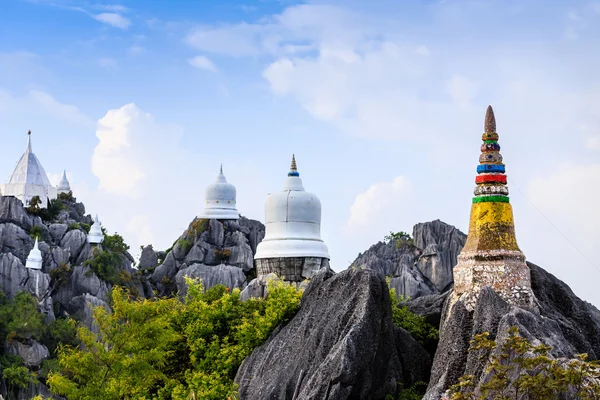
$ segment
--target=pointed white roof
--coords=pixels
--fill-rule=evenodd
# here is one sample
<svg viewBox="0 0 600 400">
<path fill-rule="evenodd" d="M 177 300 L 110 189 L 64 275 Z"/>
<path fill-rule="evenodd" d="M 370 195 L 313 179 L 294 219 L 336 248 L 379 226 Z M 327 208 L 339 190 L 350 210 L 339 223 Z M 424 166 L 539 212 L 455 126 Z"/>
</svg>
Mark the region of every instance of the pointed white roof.
<svg viewBox="0 0 600 400">
<path fill-rule="evenodd" d="M 28 134 L 27 144 L 25 152 L 18 162 L 11 176 L 7 182 L 7 184 L 19 184 L 34 185 L 46 187 L 51 186 L 50 182 L 45 171 L 40 162 L 32 151 L 31 140 L 31 130 Z"/>
<path fill-rule="evenodd" d="M 26 261 L 26 266 L 27 268 L 36 269 L 41 269 L 43 261 L 41 251 L 39 250 L 38 239 L 36 238 L 35 242 L 34 247 L 31 251 Z"/>
<path fill-rule="evenodd" d="M 68 192 L 71 190 L 69 182 L 66 175 L 66 170 L 64 170 L 63 173 L 62 177 L 59 183 L 57 188 L 59 192 Z"/>
</svg>

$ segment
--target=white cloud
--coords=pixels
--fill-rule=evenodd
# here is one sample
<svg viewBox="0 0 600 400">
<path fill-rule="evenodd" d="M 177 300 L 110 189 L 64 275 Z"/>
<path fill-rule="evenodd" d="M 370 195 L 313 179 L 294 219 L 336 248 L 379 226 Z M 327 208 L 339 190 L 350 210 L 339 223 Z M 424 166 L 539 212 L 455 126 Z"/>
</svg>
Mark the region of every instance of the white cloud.
<svg viewBox="0 0 600 400">
<path fill-rule="evenodd" d="M 99 65 L 103 68 L 111 70 L 117 69 L 118 67 L 118 61 L 113 58 L 107 57 L 103 57 L 98 60 Z"/>
<path fill-rule="evenodd" d="M 260 26 L 244 23 L 234 25 L 229 25 L 221 27 L 197 27 L 189 34 L 186 40 L 193 47 L 200 50 L 213 53 L 227 54 L 233 56 L 243 56 L 256 55 L 261 52 L 260 44 L 257 41 L 257 37 L 261 34 L 262 30 Z"/>
<path fill-rule="evenodd" d="M 107 12 L 105 13 L 101 13 L 93 16 L 94 19 L 105 24 L 118 28 L 123 29 L 127 29 L 131 25 L 131 21 L 127 18 L 117 13 L 111 12 Z"/>
<path fill-rule="evenodd" d="M 141 46 L 135 45 L 133 46 L 131 46 L 128 50 L 131 55 L 139 55 L 145 52 L 145 48 Z"/>
<path fill-rule="evenodd" d="M 600 150 L 600 135 L 590 135 L 586 137 L 585 142 L 586 148 L 590 149 L 591 150 Z"/>
<path fill-rule="evenodd" d="M 0 112 L 13 113 L 11 114 L 22 113 L 32 114 L 37 113 L 54 118 L 76 123 L 85 126 L 89 126 L 93 123 L 91 119 L 84 114 L 74 105 L 62 103 L 46 92 L 38 90 L 30 90 L 23 96 L 15 96 L 11 93 L 0 89 Z"/>
<path fill-rule="evenodd" d="M 188 63 L 192 66 L 196 68 L 210 71 L 215 72 L 217 72 L 217 68 L 211 60 L 204 56 L 196 56 L 196 57 L 189 59 L 188 58 Z"/>
<path fill-rule="evenodd" d="M 371 186 L 364 192 L 357 195 L 350 209 L 350 215 L 346 225 L 350 232 L 357 232 L 367 229 L 372 229 L 376 221 L 385 222 L 389 221 L 390 216 L 398 214 L 397 209 L 400 204 L 406 205 L 407 201 L 413 196 L 413 191 L 411 181 L 403 176 L 398 176 L 390 182 L 384 182 L 376 183 Z"/>
</svg>

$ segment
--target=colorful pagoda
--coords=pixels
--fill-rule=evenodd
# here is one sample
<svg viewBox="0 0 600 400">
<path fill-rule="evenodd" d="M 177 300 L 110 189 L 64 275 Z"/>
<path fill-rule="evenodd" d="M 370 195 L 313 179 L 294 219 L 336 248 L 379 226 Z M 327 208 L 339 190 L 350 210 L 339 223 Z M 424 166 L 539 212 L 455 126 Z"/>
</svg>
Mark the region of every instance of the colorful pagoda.
<svg viewBox="0 0 600 400">
<path fill-rule="evenodd" d="M 531 289 L 530 271 L 525 262 L 525 257 L 519 248 L 516 241 L 512 208 L 509 202 L 507 180 L 500 148 L 493 109 L 489 106 L 486 113 L 481 153 L 477 169 L 476 184 L 472 203 L 468 239 L 458 258 L 458 263 L 454 268 L 454 301 L 460 299 L 464 301 L 468 309 L 473 310 L 477 296 L 483 287 L 489 286 L 508 303 L 529 308 L 534 307 L 534 298 Z"/>
</svg>

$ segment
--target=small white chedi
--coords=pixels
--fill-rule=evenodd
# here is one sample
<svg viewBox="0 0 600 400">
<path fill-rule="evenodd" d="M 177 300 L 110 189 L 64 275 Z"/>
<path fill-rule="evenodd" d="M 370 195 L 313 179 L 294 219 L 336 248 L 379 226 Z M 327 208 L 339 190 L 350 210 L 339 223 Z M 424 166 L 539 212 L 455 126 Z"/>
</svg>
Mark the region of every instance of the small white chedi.
<svg viewBox="0 0 600 400">
<path fill-rule="evenodd" d="M 57 188 L 57 193 L 60 194 L 67 194 L 72 191 L 71 190 L 69 182 L 66 175 L 66 171 L 63 171 L 63 174 Z"/>
<path fill-rule="evenodd" d="M 205 193 L 205 206 L 203 211 L 198 218 L 205 219 L 232 220 L 239 220 L 239 213 L 236 207 L 236 187 L 228 182 L 223 174 L 222 164 L 216 182 L 207 187 Z"/>
<path fill-rule="evenodd" d="M 104 236 L 102 232 L 102 226 L 98 218 L 98 215 L 95 216 L 94 222 L 90 229 L 89 233 L 87 237 L 87 242 L 91 244 L 99 244 L 103 242 L 104 238 Z"/>
<path fill-rule="evenodd" d="M 29 206 L 29 202 L 33 197 L 38 196 L 41 201 L 40 207 L 45 208 L 49 200 L 57 198 L 57 189 L 51 185 L 46 173 L 38 159 L 32 151 L 31 140 L 31 131 L 29 131 L 25 153 L 21 157 L 7 183 L 0 185 L 0 194 L 4 196 L 13 196 L 21 200 L 25 206 Z"/>
<path fill-rule="evenodd" d="M 43 261 L 42 255 L 40 250 L 39 249 L 38 239 L 36 237 L 35 243 L 33 248 L 29 254 L 26 261 L 26 268 L 41 270 Z"/>
<path fill-rule="evenodd" d="M 321 216 L 321 203 L 316 195 L 305 191 L 303 184 L 298 172 L 295 157 L 293 155 L 291 166 L 282 191 L 274 193 L 268 195 L 265 208 L 265 236 L 262 242 L 258 245 L 255 257 L 258 275 L 266 275 L 274 272 L 285 280 L 298 281 L 311 277 L 313 272 L 328 265 L 329 256 L 327 247 L 321 238 L 320 232 Z"/>
</svg>

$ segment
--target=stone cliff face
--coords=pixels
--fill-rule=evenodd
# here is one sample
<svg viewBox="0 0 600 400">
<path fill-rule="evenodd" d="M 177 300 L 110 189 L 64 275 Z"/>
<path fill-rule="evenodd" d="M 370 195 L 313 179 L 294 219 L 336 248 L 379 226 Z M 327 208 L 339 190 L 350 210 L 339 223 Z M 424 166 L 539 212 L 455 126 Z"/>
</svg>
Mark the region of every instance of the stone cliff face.
<svg viewBox="0 0 600 400">
<path fill-rule="evenodd" d="M 429 370 L 429 355 L 407 332 L 393 325 L 391 317 L 391 307 L 388 288 L 382 275 L 372 270 L 350 269 L 335 275 L 328 269 L 323 269 L 314 276 L 303 295 L 300 310 L 290 322 L 277 331 L 242 364 L 236 377 L 241 398 L 249 400 L 280 399 L 327 399 L 331 400 L 354 399 L 382 399 L 395 393 L 399 384 L 408 386 L 417 381 L 427 381 Z"/>
<path fill-rule="evenodd" d="M 466 235 L 452 226 L 438 220 L 431 222 L 417 224 L 413 229 L 413 244 L 401 243 L 391 241 L 387 243 L 380 242 L 374 245 L 367 251 L 359 255 L 352 265 L 358 267 L 363 267 L 377 271 L 391 278 L 390 286 L 396 289 L 396 293 L 412 299 L 427 295 L 440 294 L 448 290 L 452 285 L 452 269 L 456 264 L 457 257 L 466 241 Z"/>
</svg>

